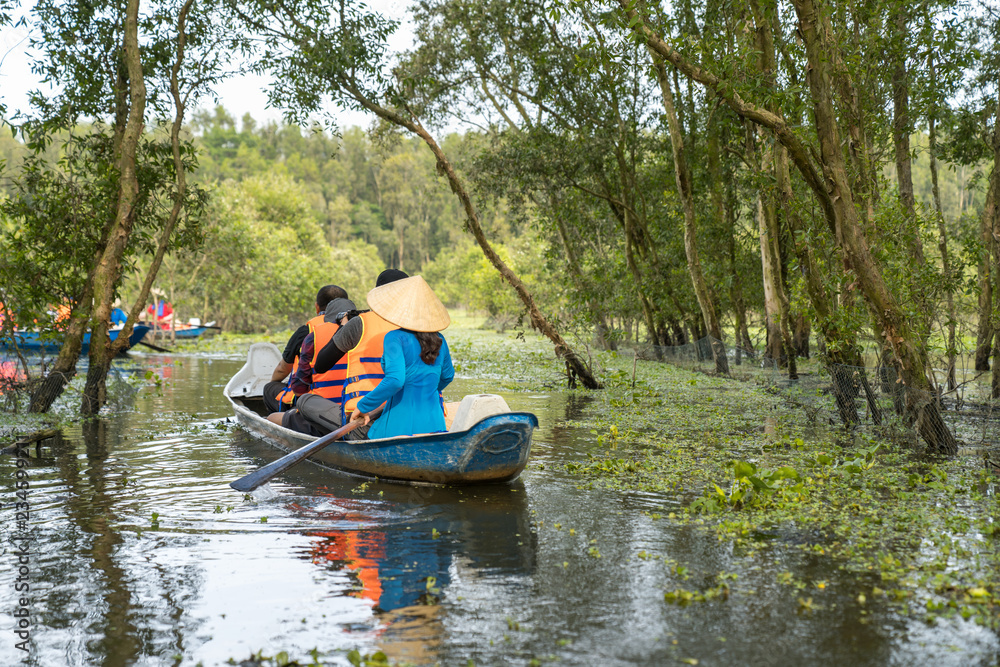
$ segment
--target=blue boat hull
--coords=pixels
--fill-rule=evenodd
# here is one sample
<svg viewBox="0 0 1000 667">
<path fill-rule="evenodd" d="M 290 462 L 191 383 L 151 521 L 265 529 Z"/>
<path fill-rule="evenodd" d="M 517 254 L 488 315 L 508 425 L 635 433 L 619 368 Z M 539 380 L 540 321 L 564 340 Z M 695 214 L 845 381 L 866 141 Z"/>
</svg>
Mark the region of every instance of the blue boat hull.
<svg viewBox="0 0 1000 667">
<path fill-rule="evenodd" d="M 55 340 L 41 341 L 38 332 L 25 331 L 14 333 L 18 349 L 28 351 L 43 351 L 56 354 L 62 345 L 61 341 Z M 144 325 L 136 325 L 130 335 L 128 344 L 122 351 L 126 351 L 138 343 L 145 335 L 149 331 L 149 327 Z M 88 354 L 91 334 L 87 332 L 83 337 L 81 354 Z M 0 347 L 6 349 L 11 347 L 9 339 L 0 339 Z M 112 341 L 117 338 L 119 331 L 111 330 L 108 334 Z"/>
<path fill-rule="evenodd" d="M 379 440 L 334 442 L 310 457 L 310 461 L 342 473 L 409 483 L 458 485 L 507 482 L 516 479 L 526 465 L 530 452 L 532 431 L 539 425 L 534 414 L 519 412 L 512 412 L 485 418 L 468 430 Z M 271 423 L 246 406 L 238 399 L 231 398 L 239 423 L 252 435 L 286 452 L 291 452 L 311 442 L 314 438 Z"/>
<path fill-rule="evenodd" d="M 309 460 L 340 473 L 411 484 L 456 485 L 507 482 L 515 479 L 525 467 L 530 453 L 532 432 L 538 425 L 537 418 L 529 413 L 507 411 L 506 404 L 499 396 L 499 405 L 488 396 L 474 394 L 463 418 L 461 405 L 453 418 L 467 425 L 464 429 L 432 434 L 373 440 L 334 442 L 311 456 Z M 282 355 L 277 347 L 268 342 L 251 345 L 246 364 L 227 384 L 224 391 L 240 424 L 253 436 L 285 452 L 291 452 L 313 442 L 316 438 L 283 427 L 265 419 L 262 391 Z M 473 413 L 483 417 L 472 423 Z M 476 404 L 483 408 L 479 411 L 471 411 Z M 486 403 L 476 403 L 485 397 Z"/>
<path fill-rule="evenodd" d="M 207 331 L 207 327 L 196 327 L 187 329 L 178 330 L 173 333 L 176 338 L 191 339 L 199 338 Z"/>
</svg>

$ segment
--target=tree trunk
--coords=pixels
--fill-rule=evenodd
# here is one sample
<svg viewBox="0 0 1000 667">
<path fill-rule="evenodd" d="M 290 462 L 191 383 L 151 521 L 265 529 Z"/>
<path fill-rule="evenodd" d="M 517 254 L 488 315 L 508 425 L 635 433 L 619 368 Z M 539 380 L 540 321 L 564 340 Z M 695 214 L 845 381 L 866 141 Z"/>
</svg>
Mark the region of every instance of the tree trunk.
<svg viewBox="0 0 1000 667">
<path fill-rule="evenodd" d="M 561 336 L 556 328 L 544 317 L 527 288 L 515 273 L 509 268 L 492 247 L 486 238 L 469 195 L 453 166 L 435 139 L 417 120 L 406 117 L 371 100 L 350 79 L 343 78 L 336 80 L 336 85 L 346 91 L 362 106 L 380 118 L 405 129 L 421 138 L 435 156 L 439 171 L 446 176 L 453 192 L 460 200 L 466 215 L 466 224 L 476 239 L 484 254 L 505 280 L 515 291 L 527 310 L 532 325 L 553 342 L 556 354 L 565 359 L 568 378 L 571 385 L 578 381 L 589 389 L 601 389 L 602 385 L 593 375 L 592 371 Z M 299 44 L 303 48 L 311 48 L 310 44 Z"/>
<path fill-rule="evenodd" d="M 128 71 L 130 107 L 123 136 L 119 170 L 120 174 L 119 197 L 115 221 L 105 249 L 94 275 L 94 291 L 95 307 L 91 319 L 90 361 L 80 409 L 82 415 L 95 415 L 106 401 L 106 379 L 114 353 L 109 338 L 108 331 L 116 286 L 122 270 L 121 262 L 134 224 L 135 206 L 139 189 L 136 171 L 136 155 L 144 124 L 146 90 L 139 53 L 138 28 L 139 0 L 128 0 L 124 25 L 123 57 Z"/>
<path fill-rule="evenodd" d="M 893 136 L 896 173 L 900 199 L 905 214 L 911 222 L 915 216 L 915 206 L 910 149 L 909 87 L 904 49 L 907 26 L 905 13 L 902 5 L 896 11 L 893 21 L 893 31 L 899 51 L 895 54 L 896 62 L 892 75 L 893 97 Z M 923 263 L 922 247 L 918 233 L 910 250 L 916 260 Z"/>
<path fill-rule="evenodd" d="M 48 411 L 76 373 L 76 364 L 82 348 L 82 341 L 87 329 L 91 309 L 92 295 L 92 278 L 88 278 L 80 302 L 74 305 L 58 356 L 53 366 L 47 374 L 32 391 L 28 410 L 33 413 L 43 413 Z"/>
<path fill-rule="evenodd" d="M 754 350 L 749 336 L 746 312 L 746 307 L 743 295 L 741 281 L 737 265 L 735 236 L 733 228 L 736 223 L 731 209 L 727 207 L 726 214 L 729 232 L 728 237 L 728 243 L 731 277 L 730 297 L 733 303 L 735 318 L 735 359 L 737 364 L 741 364 L 741 358 L 744 353 L 751 355 Z"/>
<path fill-rule="evenodd" d="M 994 328 L 991 321 L 993 312 L 992 299 L 992 259 L 994 242 L 991 229 L 985 216 L 981 216 L 981 239 L 983 244 L 984 256 L 978 266 L 978 318 L 975 357 L 974 366 L 976 371 L 989 371 L 994 334 Z"/>
<path fill-rule="evenodd" d="M 772 189 L 761 184 L 758 190 L 757 209 L 765 293 L 765 307 L 769 355 L 781 364 L 787 364 L 789 379 L 797 379 L 796 351 L 791 338 L 790 305 L 785 286 L 786 282 L 781 254 L 777 199 Z M 766 85 L 773 90 L 776 86 L 775 78 L 777 69 L 771 17 L 765 16 L 756 0 L 752 0 L 750 4 L 756 26 L 755 36 L 758 53 L 758 65 Z M 776 179 L 779 172 L 784 171 L 787 160 L 784 147 L 777 144 L 764 151 L 759 163 L 763 172 L 771 174 Z M 750 164 L 757 164 L 754 126 L 747 125 L 747 147 Z M 780 108 L 771 101 L 768 109 L 780 117 Z"/>
<path fill-rule="evenodd" d="M 932 105 L 929 111 L 929 163 L 932 182 L 932 192 L 939 235 L 938 245 L 942 263 L 942 269 L 946 283 L 946 310 L 947 318 L 946 353 L 947 357 L 946 380 L 947 391 L 952 391 L 957 388 L 956 371 L 956 329 L 957 319 L 953 294 L 951 262 L 948 249 L 948 238 L 941 201 L 936 154 L 936 105 Z M 930 80 L 935 80 L 935 72 L 933 54 L 928 57 Z"/>
<path fill-rule="evenodd" d="M 685 224 L 684 242 L 689 272 L 705 325 L 712 339 L 712 350 L 717 374 L 728 374 L 728 362 L 721 328 L 702 269 L 698 249 L 696 223 L 691 178 L 684 151 L 684 139 L 674 104 L 673 93 L 663 60 L 655 52 L 649 51 L 656 68 L 669 127 L 674 160 L 676 184 L 682 202 Z"/>
<path fill-rule="evenodd" d="M 989 185 L 982 213 L 983 226 L 991 228 L 993 256 L 993 270 L 996 275 L 1000 275 L 1000 219 L 1000 96 L 998 96 L 996 114 L 991 139 L 992 148 L 994 152 L 994 164 L 990 174 Z M 992 395 L 994 399 L 1000 398 L 1000 364 L 997 360 L 996 355 L 1000 355 L 1000 346 L 994 346 L 995 354 L 992 376 Z M 998 334 L 994 329 L 994 338 Z"/>
<path fill-rule="evenodd" d="M 799 313 L 794 317 L 795 329 L 793 336 L 793 345 L 798 356 L 807 359 L 811 356 L 810 345 L 810 340 L 811 328 L 809 318 L 803 313 Z"/>
<path fill-rule="evenodd" d="M 980 220 L 980 233 L 985 255 L 978 268 L 979 285 L 977 343 L 975 361 L 975 371 L 990 371 L 989 359 L 995 335 L 995 328 L 992 322 L 993 314 L 992 291 L 993 258 L 1000 254 L 997 248 L 998 239 L 996 235 L 997 224 L 998 192 L 997 180 L 1000 179 L 1000 157 L 996 157 L 990 177 L 989 187 Z M 995 147 L 997 130 L 995 127 L 994 132 Z"/>
<path fill-rule="evenodd" d="M 784 288 L 785 283 L 780 259 L 777 209 L 772 193 L 766 191 L 763 185 L 757 190 L 757 213 L 765 299 L 765 313 L 767 332 L 767 356 L 781 366 L 787 365 L 789 379 L 797 379 L 796 353 L 790 333 L 789 304 Z M 774 146 L 770 158 L 764 157 L 758 161 L 753 125 L 747 123 L 747 160 L 752 165 L 762 165 L 762 170 L 776 175 L 785 165 L 782 159 L 784 147 Z M 770 170 L 763 167 L 764 162 L 770 163 Z"/>
<path fill-rule="evenodd" d="M 771 258 L 771 242 L 769 232 L 771 225 L 769 219 L 775 216 L 774 210 L 768 210 L 768 204 L 765 200 L 765 193 L 759 189 L 756 196 L 756 212 L 761 259 L 764 294 L 766 342 L 764 358 L 770 359 L 780 366 L 784 365 L 782 352 L 783 346 L 783 338 L 781 329 L 782 315 L 777 286 L 779 279 L 775 274 L 775 264 Z"/>
</svg>

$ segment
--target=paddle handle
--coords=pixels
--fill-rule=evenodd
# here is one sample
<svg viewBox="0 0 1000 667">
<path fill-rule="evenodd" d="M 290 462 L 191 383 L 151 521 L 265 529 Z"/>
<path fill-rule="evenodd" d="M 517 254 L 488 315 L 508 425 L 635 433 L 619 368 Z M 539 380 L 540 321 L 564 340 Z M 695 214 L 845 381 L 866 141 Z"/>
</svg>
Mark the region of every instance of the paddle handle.
<svg viewBox="0 0 1000 667">
<path fill-rule="evenodd" d="M 362 424 L 364 420 L 355 420 L 324 436 L 247 475 L 230 483 L 230 487 L 240 492 L 249 492 L 261 486 L 288 469 L 299 463 Z"/>
</svg>

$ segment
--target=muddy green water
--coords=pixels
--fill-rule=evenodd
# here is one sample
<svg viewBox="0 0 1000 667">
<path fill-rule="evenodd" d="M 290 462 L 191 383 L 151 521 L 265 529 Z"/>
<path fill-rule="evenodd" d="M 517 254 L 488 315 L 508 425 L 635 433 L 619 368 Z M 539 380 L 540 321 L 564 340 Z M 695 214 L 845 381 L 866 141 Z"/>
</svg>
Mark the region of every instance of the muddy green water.
<svg viewBox="0 0 1000 667">
<path fill-rule="evenodd" d="M 76 428 L 29 455 L 30 550 L 27 566 L 19 563 L 14 458 L 0 456 L 0 665 L 218 665 L 260 650 L 306 660 L 314 648 L 331 664 L 348 664 L 346 650 L 384 651 L 392 660 L 419 664 L 564 665 L 743 665 L 996 665 L 1000 643 L 994 632 L 955 618 L 930 627 L 870 600 L 863 606 L 854 598 L 857 580 L 828 559 L 783 548 L 781 535 L 752 559 L 742 558 L 710 532 L 654 518 L 678 507 L 676 497 L 589 490 L 575 477 L 554 471 L 561 462 L 584 460 L 595 445 L 591 433 L 561 425 L 598 407 L 589 396 L 564 393 L 503 393 L 512 409 L 534 412 L 540 419 L 528 468 L 513 485 L 460 489 L 425 489 L 342 478 L 310 464 L 299 465 L 252 500 L 228 488 L 228 483 L 278 455 L 235 428 L 221 388 L 243 363 L 233 358 L 137 356 L 131 361 L 164 377 L 163 389 L 142 388 L 131 411 Z M 734 573 L 729 598 L 680 606 L 664 602 L 664 592 L 677 588 L 678 574 L 660 559 L 639 557 L 642 552 L 666 556 L 688 569 L 687 589 L 708 589 L 720 573 Z M 798 599 L 813 595 L 776 582 L 780 572 L 792 572 L 796 579 L 828 582 L 817 609 L 801 611 Z M 30 584 L 27 654 L 17 647 L 18 583 Z M 446 393 L 448 400 L 490 389 L 487 382 L 459 378 Z"/>
</svg>

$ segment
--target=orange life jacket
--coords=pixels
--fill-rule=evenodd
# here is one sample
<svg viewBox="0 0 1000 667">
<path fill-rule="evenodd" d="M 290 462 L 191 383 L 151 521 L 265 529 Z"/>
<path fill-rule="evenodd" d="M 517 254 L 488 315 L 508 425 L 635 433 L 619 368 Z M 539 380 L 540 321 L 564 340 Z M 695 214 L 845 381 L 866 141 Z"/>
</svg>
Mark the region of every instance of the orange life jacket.
<svg viewBox="0 0 1000 667">
<path fill-rule="evenodd" d="M 55 322 L 60 323 L 65 321 L 69 319 L 72 311 L 70 305 L 63 303 L 55 307 L 56 313 Z"/>
<path fill-rule="evenodd" d="M 313 372 L 311 385 L 309 393 L 321 396 L 337 403 L 341 403 L 344 384 L 347 374 L 347 363 L 342 359 L 340 363 L 334 365 L 331 369 L 324 373 Z M 324 320 L 314 328 L 310 325 L 314 338 L 314 346 L 311 362 L 314 370 L 319 352 L 328 344 L 340 327 L 338 322 L 328 322 Z"/>
<path fill-rule="evenodd" d="M 342 415 L 345 424 L 347 418 L 355 409 L 359 400 L 376 387 L 384 376 L 381 364 L 384 337 L 389 332 L 400 328 L 388 322 L 371 310 L 360 314 L 363 325 L 362 335 L 358 344 L 345 354 L 347 367 L 342 399 Z"/>
<path fill-rule="evenodd" d="M 278 393 L 277 398 L 279 405 L 279 413 L 286 407 L 291 405 L 295 401 L 296 395 L 290 387 L 291 380 L 297 371 L 299 366 L 300 359 L 297 353 L 292 364 L 292 368 L 288 376 L 284 389 Z M 314 332 L 316 326 L 324 322 L 324 314 L 322 313 L 308 320 L 307 325 L 309 332 Z"/>
</svg>

